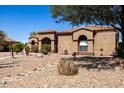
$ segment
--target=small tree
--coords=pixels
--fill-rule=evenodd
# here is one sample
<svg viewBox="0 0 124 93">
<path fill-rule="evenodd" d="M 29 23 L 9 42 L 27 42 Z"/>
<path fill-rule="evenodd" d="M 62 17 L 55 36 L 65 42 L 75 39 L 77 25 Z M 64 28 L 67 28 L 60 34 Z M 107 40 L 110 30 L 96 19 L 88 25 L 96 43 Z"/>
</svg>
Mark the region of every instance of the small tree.
<svg viewBox="0 0 124 93">
<path fill-rule="evenodd" d="M 43 44 L 41 51 L 43 54 L 49 54 L 47 53 L 51 51 L 51 45 L 47 44 Z"/>
<path fill-rule="evenodd" d="M 16 43 L 12 45 L 12 47 L 13 51 L 17 53 L 22 51 L 24 46 L 24 44 L 22 43 Z"/>
<path fill-rule="evenodd" d="M 11 52 L 12 58 L 14 58 L 14 53 L 12 45 L 9 45 L 9 49 Z"/>
<path fill-rule="evenodd" d="M 30 48 L 26 43 L 24 47 L 25 48 L 26 54 L 27 55 L 28 55 L 30 51 Z"/>
<path fill-rule="evenodd" d="M 31 49 L 31 52 L 37 53 L 38 51 L 38 46 L 37 45 L 33 45 Z"/>
</svg>

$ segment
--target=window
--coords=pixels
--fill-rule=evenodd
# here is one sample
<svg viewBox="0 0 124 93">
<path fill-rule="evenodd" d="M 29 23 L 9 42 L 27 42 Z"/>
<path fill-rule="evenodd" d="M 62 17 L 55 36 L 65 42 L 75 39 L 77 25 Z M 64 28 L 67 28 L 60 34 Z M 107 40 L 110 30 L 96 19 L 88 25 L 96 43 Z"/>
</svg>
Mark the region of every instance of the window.
<svg viewBox="0 0 124 93">
<path fill-rule="evenodd" d="M 87 37 L 83 35 L 79 37 L 79 51 L 88 51 L 88 48 Z"/>
</svg>

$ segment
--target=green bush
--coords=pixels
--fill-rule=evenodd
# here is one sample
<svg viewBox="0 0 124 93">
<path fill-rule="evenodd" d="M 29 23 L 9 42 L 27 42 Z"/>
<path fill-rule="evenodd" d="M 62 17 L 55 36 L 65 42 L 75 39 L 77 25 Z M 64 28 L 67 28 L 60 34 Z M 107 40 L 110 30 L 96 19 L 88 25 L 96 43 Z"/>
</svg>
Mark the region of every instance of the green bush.
<svg viewBox="0 0 124 93">
<path fill-rule="evenodd" d="M 22 43 L 16 43 L 12 45 L 12 47 L 13 51 L 17 53 L 22 51 L 24 46 L 24 44 Z"/>
<path fill-rule="evenodd" d="M 37 53 L 38 51 L 38 46 L 37 45 L 33 45 L 32 48 L 31 52 L 33 52 Z"/>
<path fill-rule="evenodd" d="M 41 51 L 43 54 L 49 54 L 47 53 L 51 51 L 51 45 L 47 44 L 43 44 Z"/>
<path fill-rule="evenodd" d="M 3 47 L 1 51 L 0 49 L 1 52 L 9 52 L 10 51 L 9 46 L 10 45 L 6 43 Z"/>
<path fill-rule="evenodd" d="M 30 48 L 26 43 L 25 47 L 26 55 L 28 55 L 30 51 Z"/>
<path fill-rule="evenodd" d="M 115 48 L 115 50 L 117 53 L 119 57 L 123 57 L 124 59 L 124 47 L 122 43 L 120 43 L 118 47 Z"/>
</svg>

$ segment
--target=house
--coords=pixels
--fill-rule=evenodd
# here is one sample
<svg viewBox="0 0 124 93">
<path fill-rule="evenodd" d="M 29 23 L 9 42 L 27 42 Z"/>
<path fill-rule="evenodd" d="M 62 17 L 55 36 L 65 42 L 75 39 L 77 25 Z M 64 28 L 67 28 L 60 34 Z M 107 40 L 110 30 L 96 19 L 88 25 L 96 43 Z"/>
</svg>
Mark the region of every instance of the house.
<svg viewBox="0 0 124 93">
<path fill-rule="evenodd" d="M 8 37 L 5 37 L 4 39 L 7 44 L 11 45 L 16 43 L 20 43 L 19 42 L 12 39 Z"/>
<path fill-rule="evenodd" d="M 5 44 L 4 47 L 0 48 L 0 52 L 9 52 L 10 51 L 9 46 L 10 46 L 16 43 L 20 43 L 19 42 L 12 39 L 8 37 L 4 37 L 4 41 L 6 42 L 6 46 Z"/>
<path fill-rule="evenodd" d="M 112 55 L 115 50 L 116 44 L 116 30 L 114 28 L 103 26 L 86 26 L 84 27 L 76 28 L 59 32 L 58 32 L 54 30 L 47 30 L 39 32 L 38 31 L 38 35 L 34 36 L 29 38 L 29 45 L 32 50 L 32 46 L 35 45 L 39 48 L 38 49 L 39 53 L 41 49 L 43 44 L 47 43 L 48 44 L 51 46 L 51 51 L 54 52 L 61 54 L 64 54 L 65 52 L 65 51 L 69 54 L 73 54 L 71 53 L 76 52 L 76 54 L 83 55 L 94 55 L 101 56 L 99 55 L 108 56 Z"/>
</svg>

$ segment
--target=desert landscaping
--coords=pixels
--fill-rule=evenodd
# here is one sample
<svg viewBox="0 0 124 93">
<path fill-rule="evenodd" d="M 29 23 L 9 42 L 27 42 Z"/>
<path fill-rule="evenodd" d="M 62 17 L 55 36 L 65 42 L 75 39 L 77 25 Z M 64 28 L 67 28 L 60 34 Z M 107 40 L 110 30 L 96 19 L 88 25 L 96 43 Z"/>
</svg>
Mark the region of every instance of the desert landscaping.
<svg viewBox="0 0 124 93">
<path fill-rule="evenodd" d="M 5 58 L 0 59 L 0 87 L 3 88 L 95 88 L 113 88 L 124 87 L 124 77 L 123 60 L 118 58 L 104 57 L 97 58 L 91 57 L 85 57 L 77 56 L 77 58 L 73 59 L 72 56 L 66 55 L 59 55 L 55 53 L 48 55 L 46 55 L 35 53 L 28 56 L 21 55 L 23 56 L 18 56 L 15 58 L 14 59 L 10 57 L 11 58 Z M 78 66 L 78 73 L 75 75 L 70 75 L 68 76 L 59 74 L 57 69 L 57 65 L 62 57 L 63 58 L 64 58 L 73 62 Z"/>
</svg>

